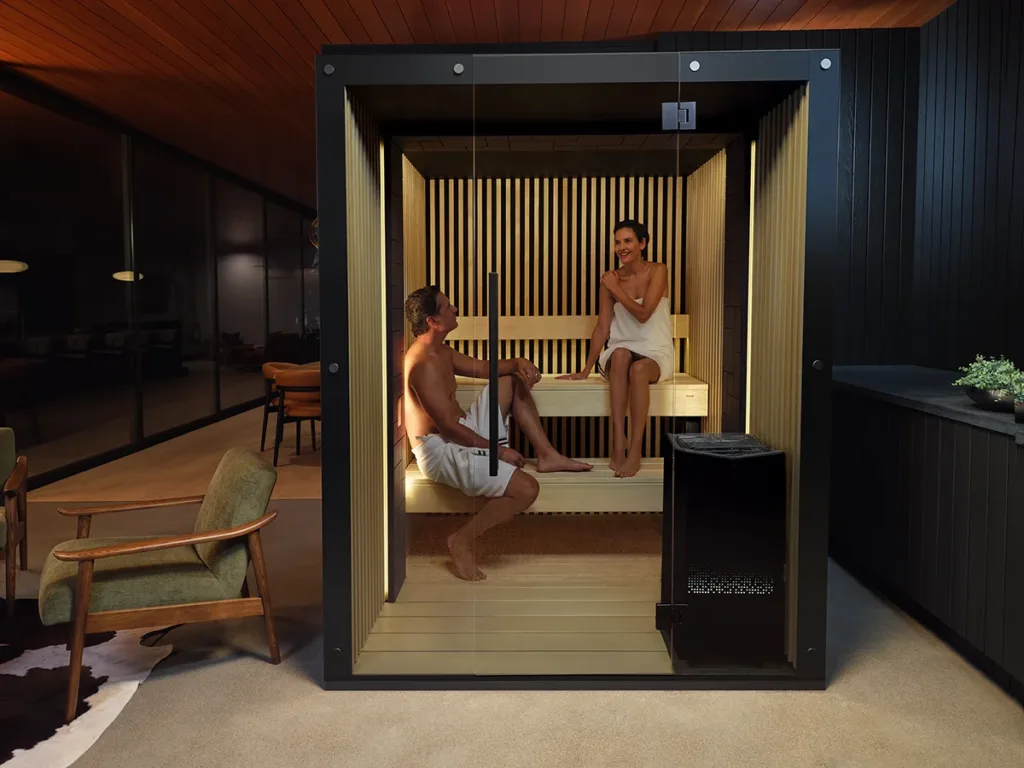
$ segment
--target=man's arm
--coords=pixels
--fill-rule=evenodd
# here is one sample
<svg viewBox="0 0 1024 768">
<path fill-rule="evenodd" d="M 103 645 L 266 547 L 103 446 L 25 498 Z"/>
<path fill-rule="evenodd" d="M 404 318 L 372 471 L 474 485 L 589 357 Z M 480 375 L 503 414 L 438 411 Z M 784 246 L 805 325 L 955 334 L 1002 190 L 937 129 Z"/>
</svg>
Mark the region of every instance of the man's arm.
<svg viewBox="0 0 1024 768">
<path fill-rule="evenodd" d="M 451 349 L 454 372 L 458 375 L 476 379 L 489 379 L 489 365 L 487 361 L 470 357 L 456 350 Z M 522 372 L 524 361 L 521 357 L 499 361 L 498 368 L 499 376 L 507 376 Z"/>
<path fill-rule="evenodd" d="M 420 404 L 437 427 L 441 436 L 448 440 L 468 447 L 487 449 L 490 442 L 459 422 L 463 415 L 457 404 L 447 394 L 445 377 L 438 365 L 428 362 L 423 362 L 413 367 L 409 375 L 409 385 L 416 395 Z"/>
</svg>

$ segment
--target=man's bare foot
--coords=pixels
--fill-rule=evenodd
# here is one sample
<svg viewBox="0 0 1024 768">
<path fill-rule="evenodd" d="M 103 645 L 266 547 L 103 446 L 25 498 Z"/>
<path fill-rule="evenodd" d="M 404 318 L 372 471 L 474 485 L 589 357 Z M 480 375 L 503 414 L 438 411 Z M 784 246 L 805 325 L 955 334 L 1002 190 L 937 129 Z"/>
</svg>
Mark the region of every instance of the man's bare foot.
<svg viewBox="0 0 1024 768">
<path fill-rule="evenodd" d="M 621 450 L 613 449 L 613 454 L 609 463 L 609 466 L 612 471 L 617 473 L 619 469 L 626 461 L 625 451 Z"/>
<path fill-rule="evenodd" d="M 455 574 L 461 579 L 469 581 L 479 581 L 486 578 L 485 574 L 476 567 L 472 551 L 456 533 L 449 536 L 447 540 L 449 551 L 452 557 Z"/>
<path fill-rule="evenodd" d="M 639 472 L 641 464 L 640 457 L 640 451 L 629 454 L 616 472 L 616 477 L 630 477 L 634 476 Z"/>
<path fill-rule="evenodd" d="M 538 472 L 542 473 L 561 472 L 581 472 L 590 471 L 594 467 L 590 464 L 570 459 L 560 454 L 549 457 L 539 458 L 537 464 Z"/>
</svg>

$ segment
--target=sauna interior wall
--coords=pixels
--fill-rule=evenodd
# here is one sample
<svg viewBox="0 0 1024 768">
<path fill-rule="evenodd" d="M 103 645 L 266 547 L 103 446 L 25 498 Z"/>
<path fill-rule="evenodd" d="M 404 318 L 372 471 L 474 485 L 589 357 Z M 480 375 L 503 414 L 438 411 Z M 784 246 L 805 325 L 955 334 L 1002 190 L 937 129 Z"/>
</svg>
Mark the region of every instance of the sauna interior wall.
<svg viewBox="0 0 1024 768">
<path fill-rule="evenodd" d="M 686 294 L 685 251 L 686 205 L 686 179 L 680 176 L 490 179 L 422 179 L 413 167 L 408 175 L 423 186 L 425 221 L 424 254 L 407 237 L 405 270 L 408 290 L 415 284 L 436 284 L 449 295 L 464 316 L 483 316 L 486 308 L 486 273 L 493 269 L 501 275 L 500 313 L 504 316 L 597 315 L 600 275 L 615 266 L 612 228 L 619 219 L 638 218 L 651 230 L 648 258 L 669 266 L 671 313 L 683 314 Z M 610 452 L 608 418 L 544 419 L 550 439 L 557 448 L 573 456 L 604 457 Z M 572 373 L 583 367 L 589 348 L 589 340 L 529 342 L 508 340 L 501 343 L 502 357 L 529 356 L 545 374 Z M 660 436 L 665 428 L 660 418 L 652 419 L 645 437 L 644 456 L 660 457 Z M 485 358 L 485 342 L 461 341 L 452 344 L 463 353 Z M 530 457 L 533 450 L 514 429 L 517 448 Z M 678 340 L 677 371 L 682 372 L 685 340 Z M 405 197 L 414 218 L 418 186 Z"/>
<path fill-rule="evenodd" d="M 345 109 L 346 200 L 349 302 L 350 396 L 350 445 L 360 447 L 348 456 L 351 468 L 350 508 L 351 512 L 352 639 L 353 665 L 384 603 L 386 591 L 387 559 L 386 537 L 388 489 L 392 481 L 389 454 L 391 426 L 388 422 L 387 314 L 384 241 L 383 149 L 373 117 L 348 93 Z"/>
<path fill-rule="evenodd" d="M 753 247 L 751 268 L 750 379 L 750 432 L 774 449 L 786 452 L 788 508 L 787 607 L 787 645 L 790 661 L 795 661 L 797 592 L 802 353 L 808 133 L 808 88 L 803 86 L 761 120 L 757 138 L 754 186 Z"/>
<path fill-rule="evenodd" d="M 686 288 L 685 305 L 690 317 L 689 339 L 690 349 L 688 373 L 708 384 L 708 416 L 703 419 L 702 431 L 716 433 L 722 430 L 725 251 L 726 175 L 726 152 L 724 148 L 687 178 L 687 204 L 685 278 Z"/>
</svg>

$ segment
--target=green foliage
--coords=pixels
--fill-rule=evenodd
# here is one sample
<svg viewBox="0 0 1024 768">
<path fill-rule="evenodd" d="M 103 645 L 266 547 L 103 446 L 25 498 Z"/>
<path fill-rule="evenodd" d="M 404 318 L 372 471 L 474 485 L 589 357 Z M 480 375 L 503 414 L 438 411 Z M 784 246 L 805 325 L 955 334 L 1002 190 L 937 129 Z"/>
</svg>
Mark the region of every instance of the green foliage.
<svg viewBox="0 0 1024 768">
<path fill-rule="evenodd" d="M 979 354 L 970 365 L 959 368 L 965 375 L 953 382 L 954 386 L 972 387 L 987 391 L 1012 390 L 1018 399 L 1024 398 L 1024 374 L 1010 361 L 1004 357 L 996 358 L 986 358 Z"/>
</svg>

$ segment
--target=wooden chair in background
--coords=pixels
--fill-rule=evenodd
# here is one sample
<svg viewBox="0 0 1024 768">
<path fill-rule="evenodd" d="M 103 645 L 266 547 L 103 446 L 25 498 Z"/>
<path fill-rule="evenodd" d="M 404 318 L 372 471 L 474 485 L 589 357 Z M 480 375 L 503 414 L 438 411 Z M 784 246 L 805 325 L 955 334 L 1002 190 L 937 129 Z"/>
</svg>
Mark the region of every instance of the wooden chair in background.
<svg viewBox="0 0 1024 768">
<path fill-rule="evenodd" d="M 315 423 L 321 419 L 321 378 L 319 368 L 300 368 L 277 371 L 275 378 L 275 385 L 279 393 L 276 432 L 273 462 L 277 467 L 279 455 L 279 448 L 283 438 L 284 426 L 289 423 L 296 423 L 296 454 L 301 456 L 301 423 L 309 420 L 312 432 L 312 447 L 316 452 L 316 430 Z"/>
<path fill-rule="evenodd" d="M 20 570 L 27 570 L 27 481 L 28 477 L 27 460 L 25 456 L 17 456 L 14 430 L 0 426 L 0 480 L 3 484 L 4 505 L 0 512 L 0 553 L 5 561 L 6 616 L 14 616 L 16 597 L 16 573 L 20 563 Z"/>
<path fill-rule="evenodd" d="M 266 512 L 277 478 L 277 472 L 257 453 L 234 448 L 224 455 L 204 496 L 79 509 L 59 509 L 60 514 L 78 518 L 77 538 L 55 546 L 45 560 L 40 581 L 38 610 L 41 622 L 47 626 L 72 623 L 70 668 L 66 712 L 68 723 L 76 717 L 85 635 L 89 633 L 170 625 L 263 615 L 272 664 L 280 662 L 260 530 L 275 519 L 277 512 Z M 180 506 L 201 504 L 193 533 L 175 536 L 90 538 L 91 518 L 99 514 Z M 251 562 L 259 595 L 250 598 L 246 580 Z"/>
<path fill-rule="evenodd" d="M 265 449 L 265 440 L 267 432 L 269 415 L 272 408 L 277 405 L 279 394 L 275 382 L 276 374 L 281 371 L 297 368 L 298 364 L 287 362 L 267 362 L 262 365 L 262 374 L 265 386 L 265 395 L 260 449 L 262 453 Z"/>
</svg>

